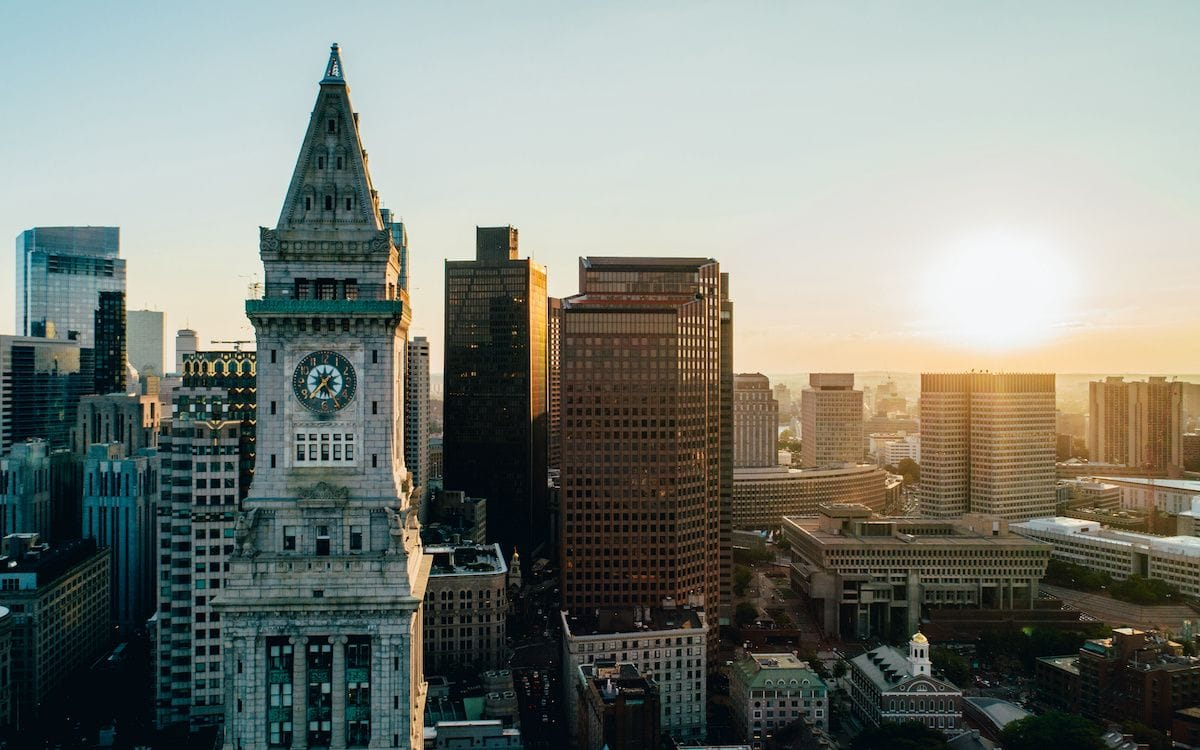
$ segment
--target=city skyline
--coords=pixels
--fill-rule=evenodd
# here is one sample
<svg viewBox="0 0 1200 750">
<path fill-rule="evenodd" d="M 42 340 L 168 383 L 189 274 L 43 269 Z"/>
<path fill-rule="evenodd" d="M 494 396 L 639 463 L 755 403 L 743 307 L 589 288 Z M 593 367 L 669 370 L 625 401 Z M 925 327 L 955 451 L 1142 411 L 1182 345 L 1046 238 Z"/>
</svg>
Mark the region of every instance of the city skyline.
<svg viewBox="0 0 1200 750">
<path fill-rule="evenodd" d="M 1200 169 L 1200 156 L 1184 145 L 1200 121 L 1200 107 L 1178 95 L 1200 58 L 1190 40 L 1200 8 L 1182 4 L 1041 7 L 1035 21 L 1009 8 L 914 3 L 862 13 L 843 6 L 661 9 L 630 6 L 566 9 L 548 5 L 472 6 L 469 13 L 377 6 L 338 17 L 229 6 L 226 14 L 181 8 L 117 9 L 115 16 L 86 6 L 12 8 L 9 54 L 23 73 L 11 80 L 10 102 L 37 117 L 10 118 L 1 127 L 13 180 L 0 187 L 0 227 L 11 239 L 32 226 L 119 225 L 129 270 L 129 307 L 165 310 L 169 329 L 195 327 L 206 340 L 248 338 L 241 302 L 258 274 L 254 227 L 273 224 L 279 210 L 279 177 L 294 164 L 314 48 L 338 41 L 347 49 L 362 108 L 380 113 L 362 126 L 390 207 L 411 227 L 414 334 L 430 337 L 432 362 L 442 361 L 441 262 L 469 258 L 474 226 L 519 225 L 530 256 L 548 267 L 551 296 L 570 294 L 579 256 L 611 253 L 615 235 L 622 254 L 716 257 L 730 270 L 740 307 L 735 349 L 738 371 L 1007 370 L 1187 372 L 1200 366 L 1178 343 L 1200 332 L 1186 298 L 1200 277 L 1185 261 L 1200 220 L 1185 214 L 1200 192 L 1185 176 Z M 0 306 L 0 331 L 14 331 L 11 306 Z M 0 265 L 0 283 L 12 289 L 12 262 Z M 282 23 L 289 33 L 264 38 L 257 30 Z M 206 278 L 184 288 L 178 278 Z"/>
</svg>

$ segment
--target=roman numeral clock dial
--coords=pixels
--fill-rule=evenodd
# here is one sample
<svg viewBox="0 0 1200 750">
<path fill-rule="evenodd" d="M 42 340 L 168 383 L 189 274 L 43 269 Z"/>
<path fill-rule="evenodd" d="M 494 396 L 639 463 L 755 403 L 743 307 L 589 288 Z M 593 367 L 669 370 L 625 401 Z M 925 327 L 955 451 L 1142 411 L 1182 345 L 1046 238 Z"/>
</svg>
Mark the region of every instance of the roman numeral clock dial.
<svg viewBox="0 0 1200 750">
<path fill-rule="evenodd" d="M 355 370 L 347 358 L 336 352 L 321 350 L 305 355 L 298 364 L 293 374 L 293 389 L 297 399 L 306 409 L 318 413 L 332 414 L 345 408 L 355 397 L 357 382 Z"/>
</svg>

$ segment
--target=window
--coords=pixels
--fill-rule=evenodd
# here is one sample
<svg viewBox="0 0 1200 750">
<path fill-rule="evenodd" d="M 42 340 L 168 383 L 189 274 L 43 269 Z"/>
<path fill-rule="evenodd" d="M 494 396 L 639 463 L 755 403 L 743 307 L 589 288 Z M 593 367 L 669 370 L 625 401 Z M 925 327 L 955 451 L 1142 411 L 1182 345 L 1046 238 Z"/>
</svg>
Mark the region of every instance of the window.
<svg viewBox="0 0 1200 750">
<path fill-rule="evenodd" d="M 345 297 L 348 300 L 358 300 L 358 295 L 357 280 L 353 278 L 349 279 L 346 279 L 344 283 Z"/>
<path fill-rule="evenodd" d="M 276 402 L 271 400 L 270 405 L 270 414 L 272 415 L 276 415 Z"/>
<path fill-rule="evenodd" d="M 324 156 L 319 156 L 317 160 L 317 168 L 321 170 L 325 169 L 324 168 Z"/>
<path fill-rule="evenodd" d="M 332 134 L 337 132 L 337 122 L 335 118 L 329 118 L 327 121 L 327 132 Z"/>
<path fill-rule="evenodd" d="M 284 526 L 283 533 L 283 549 L 286 551 L 293 551 L 297 549 L 297 543 L 296 526 Z"/>
<path fill-rule="evenodd" d="M 316 554 L 319 556 L 329 556 L 330 552 L 330 544 L 329 527 L 324 525 L 318 525 L 316 532 Z"/>
<path fill-rule="evenodd" d="M 312 208 L 312 200 L 311 196 L 306 196 L 304 200 L 304 207 L 305 211 L 310 211 Z"/>
<path fill-rule="evenodd" d="M 350 545 L 350 549 L 353 551 L 361 551 L 363 547 L 363 526 L 351 526 L 349 535 Z"/>
<path fill-rule="evenodd" d="M 333 195 L 326 195 L 324 199 L 324 208 L 328 211 L 333 210 Z"/>
<path fill-rule="evenodd" d="M 352 209 L 352 197 L 347 197 L 345 200 L 345 209 L 348 211 Z"/>
<path fill-rule="evenodd" d="M 341 170 L 343 167 L 343 157 L 339 156 L 336 159 L 336 169 Z"/>
</svg>

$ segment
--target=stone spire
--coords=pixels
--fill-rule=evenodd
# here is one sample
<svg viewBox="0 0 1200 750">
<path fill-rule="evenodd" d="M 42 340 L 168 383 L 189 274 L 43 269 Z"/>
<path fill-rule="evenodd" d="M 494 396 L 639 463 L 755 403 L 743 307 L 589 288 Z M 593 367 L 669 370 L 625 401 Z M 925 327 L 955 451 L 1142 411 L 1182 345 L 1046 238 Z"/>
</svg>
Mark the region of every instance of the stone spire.
<svg viewBox="0 0 1200 750">
<path fill-rule="evenodd" d="M 360 138 L 357 115 L 352 109 L 338 45 L 333 44 L 329 58 L 277 225 L 278 232 L 299 229 L 368 229 L 377 231 L 385 228 L 379 213 L 379 202 L 367 166 L 367 155 Z"/>
</svg>

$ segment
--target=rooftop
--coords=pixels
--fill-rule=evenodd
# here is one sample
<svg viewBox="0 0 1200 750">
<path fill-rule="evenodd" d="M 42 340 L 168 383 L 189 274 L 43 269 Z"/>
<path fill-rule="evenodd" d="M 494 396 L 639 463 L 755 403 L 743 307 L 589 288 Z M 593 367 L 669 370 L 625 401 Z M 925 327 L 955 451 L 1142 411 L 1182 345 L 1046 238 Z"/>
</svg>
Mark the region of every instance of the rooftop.
<svg viewBox="0 0 1200 750">
<path fill-rule="evenodd" d="M 1079 674 L 1078 654 L 1042 657 L 1038 658 L 1038 661 L 1058 669 L 1075 675 Z"/>
<path fill-rule="evenodd" d="M 595 609 L 589 612 L 573 613 L 563 612 L 562 617 L 569 636 L 578 637 L 598 635 L 610 635 L 626 633 L 637 634 L 662 631 L 695 630 L 699 635 L 704 633 L 704 618 L 702 610 L 689 608 L 663 607 L 611 607 Z"/>
<path fill-rule="evenodd" d="M 731 677 L 750 689 L 757 689 L 765 687 L 825 687 L 825 683 L 810 667 L 809 663 L 790 653 L 760 653 L 749 655 L 735 663 L 731 669 Z"/>
<path fill-rule="evenodd" d="M 1200 494 L 1200 480 L 1162 479 L 1153 479 L 1153 484 L 1156 490 L 1165 489 L 1191 493 Z M 1139 477 L 1115 477 L 1101 476 L 1094 478 L 1103 482 L 1117 485 L 1130 484 L 1147 486 L 1151 483 L 1150 479 Z"/>
<path fill-rule="evenodd" d="M 1097 522 L 1063 517 L 1033 519 L 1011 525 L 1012 530 L 1018 533 L 1046 533 L 1066 536 L 1077 535 L 1102 542 L 1112 547 L 1134 548 L 1166 554 L 1190 557 L 1200 557 L 1200 537 L 1184 536 L 1174 536 L 1162 537 L 1137 532 L 1106 529 Z"/>
<path fill-rule="evenodd" d="M 490 545 L 460 544 L 456 545 L 428 546 L 424 547 L 424 554 L 432 557 L 431 576 L 453 576 L 500 574 L 506 574 L 508 569 L 503 557 L 498 543 Z"/>
<path fill-rule="evenodd" d="M 605 704 L 611 703 L 621 696 L 637 699 L 655 694 L 657 690 L 652 680 L 643 676 L 636 665 L 631 663 L 617 663 L 610 661 L 599 661 L 578 666 L 580 678 L 589 689 L 594 691 Z"/>
<path fill-rule="evenodd" d="M 97 553 L 97 546 L 94 540 L 86 539 L 70 541 L 54 547 L 39 542 L 37 534 L 11 534 L 3 538 L 3 555 L 0 555 L 0 575 L 26 573 L 35 573 L 37 585 L 42 586 L 53 582 L 63 575 L 74 566 Z"/>
<path fill-rule="evenodd" d="M 912 679 L 928 679 L 941 684 L 945 691 L 957 692 L 958 688 L 946 680 L 930 676 L 917 676 L 910 674 L 911 667 L 907 655 L 894 647 L 883 645 L 859 655 L 851 660 L 851 664 L 873 683 L 880 692 L 886 692 Z"/>
</svg>

